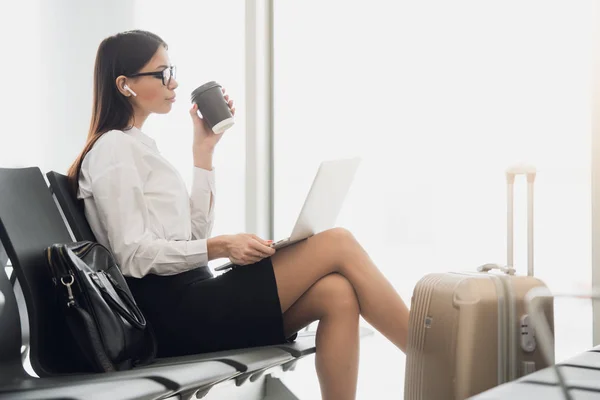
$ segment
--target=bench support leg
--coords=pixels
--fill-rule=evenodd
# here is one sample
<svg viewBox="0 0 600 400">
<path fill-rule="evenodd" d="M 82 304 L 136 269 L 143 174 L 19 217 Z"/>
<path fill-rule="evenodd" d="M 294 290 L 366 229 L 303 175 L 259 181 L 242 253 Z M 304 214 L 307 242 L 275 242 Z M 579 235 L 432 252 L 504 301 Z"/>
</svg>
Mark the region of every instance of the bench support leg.
<svg viewBox="0 0 600 400">
<path fill-rule="evenodd" d="M 270 375 L 265 377 L 265 395 L 264 400 L 300 400 L 279 378 L 275 378 Z"/>
</svg>

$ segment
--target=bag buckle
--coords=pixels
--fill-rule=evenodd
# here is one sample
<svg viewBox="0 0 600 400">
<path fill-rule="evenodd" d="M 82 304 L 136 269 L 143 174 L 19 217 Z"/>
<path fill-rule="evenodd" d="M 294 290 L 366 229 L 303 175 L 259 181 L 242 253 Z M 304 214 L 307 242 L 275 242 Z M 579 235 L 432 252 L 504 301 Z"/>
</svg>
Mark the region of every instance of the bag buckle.
<svg viewBox="0 0 600 400">
<path fill-rule="evenodd" d="M 61 277 L 60 282 L 65 286 L 66 286 L 68 294 L 68 299 L 67 306 L 70 307 L 74 305 L 75 304 L 74 299 L 73 293 L 71 287 L 71 286 L 74 282 L 74 276 L 71 274 L 66 277 L 71 279 L 69 280 L 71 281 L 65 282 L 65 277 Z"/>
</svg>

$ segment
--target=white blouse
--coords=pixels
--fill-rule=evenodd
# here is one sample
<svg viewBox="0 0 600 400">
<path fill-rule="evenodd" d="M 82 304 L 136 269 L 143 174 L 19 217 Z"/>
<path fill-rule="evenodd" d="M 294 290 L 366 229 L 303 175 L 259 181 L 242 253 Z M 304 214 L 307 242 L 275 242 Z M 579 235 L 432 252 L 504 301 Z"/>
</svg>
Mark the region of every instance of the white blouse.
<svg viewBox="0 0 600 400">
<path fill-rule="evenodd" d="M 99 243 L 111 249 L 124 275 L 139 278 L 147 274 L 170 275 L 182 272 L 201 265 L 208 265 L 207 240 L 214 224 L 215 172 L 194 167 L 192 188 L 190 196 L 178 171 L 160 154 L 155 141 L 135 127 L 125 131 L 114 130 L 106 133 L 97 141 L 82 163 L 79 185 L 78 198 L 84 200 L 86 217 Z M 214 201 L 211 207 L 211 192 Z"/>
</svg>

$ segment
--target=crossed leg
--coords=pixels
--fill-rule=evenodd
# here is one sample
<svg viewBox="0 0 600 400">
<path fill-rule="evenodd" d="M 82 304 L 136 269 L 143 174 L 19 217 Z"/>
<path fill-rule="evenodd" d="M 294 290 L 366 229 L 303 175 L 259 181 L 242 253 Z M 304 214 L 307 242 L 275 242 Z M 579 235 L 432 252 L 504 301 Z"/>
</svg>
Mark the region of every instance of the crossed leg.
<svg viewBox="0 0 600 400">
<path fill-rule="evenodd" d="M 324 399 L 355 399 L 357 382 L 359 349 L 359 307 L 354 290 L 348 280 L 339 274 L 334 273 L 321 278 L 308 289 L 284 314 L 284 326 L 287 337 L 314 321 L 319 320 L 319 324 L 316 336 L 316 345 L 319 350 L 316 357 L 316 368 L 321 388 L 321 392 Z"/>
<path fill-rule="evenodd" d="M 354 399 L 358 366 L 358 314 L 362 315 L 369 323 L 402 350 L 406 349 L 409 311 L 400 297 L 350 232 L 341 228 L 335 228 L 316 235 L 295 245 L 279 250 L 272 259 L 284 321 L 286 335 L 294 332 L 313 321 L 319 320 L 316 363 L 323 399 Z"/>
</svg>

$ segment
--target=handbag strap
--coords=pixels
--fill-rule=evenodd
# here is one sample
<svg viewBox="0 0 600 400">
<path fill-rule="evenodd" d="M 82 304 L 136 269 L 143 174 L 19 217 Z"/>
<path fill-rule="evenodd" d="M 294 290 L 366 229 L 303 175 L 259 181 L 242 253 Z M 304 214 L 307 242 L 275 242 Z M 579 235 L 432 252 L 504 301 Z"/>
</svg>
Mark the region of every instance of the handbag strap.
<svg viewBox="0 0 600 400">
<path fill-rule="evenodd" d="M 134 361 L 134 366 L 138 366 L 147 365 L 151 363 L 156 357 L 157 351 L 157 343 L 156 338 L 154 332 L 150 323 L 146 327 L 145 331 L 144 342 L 142 349 L 139 356 Z"/>
<path fill-rule="evenodd" d="M 98 287 L 103 298 L 109 305 L 116 312 L 133 326 L 138 329 L 144 330 L 146 326 L 146 321 L 141 311 L 129 293 L 122 288 L 111 276 L 103 271 L 96 272 L 98 273 L 91 274 L 92 280 L 96 285 Z M 117 302 L 109 292 L 97 274 L 101 274 L 109 280 L 118 296 L 128 308 L 127 309 Z"/>
<path fill-rule="evenodd" d="M 88 354 L 88 349 L 85 345 L 81 346 L 81 350 L 91 363 L 93 363 L 100 371 L 109 372 L 116 371 L 115 365 L 112 362 L 108 356 L 102 342 L 100 335 L 96 326 L 87 313 L 78 306 L 75 305 L 67 309 L 74 319 L 79 320 L 77 326 L 81 326 L 85 329 L 93 354 Z M 81 337 L 76 337 L 79 346 L 81 345 L 80 341 Z"/>
</svg>

